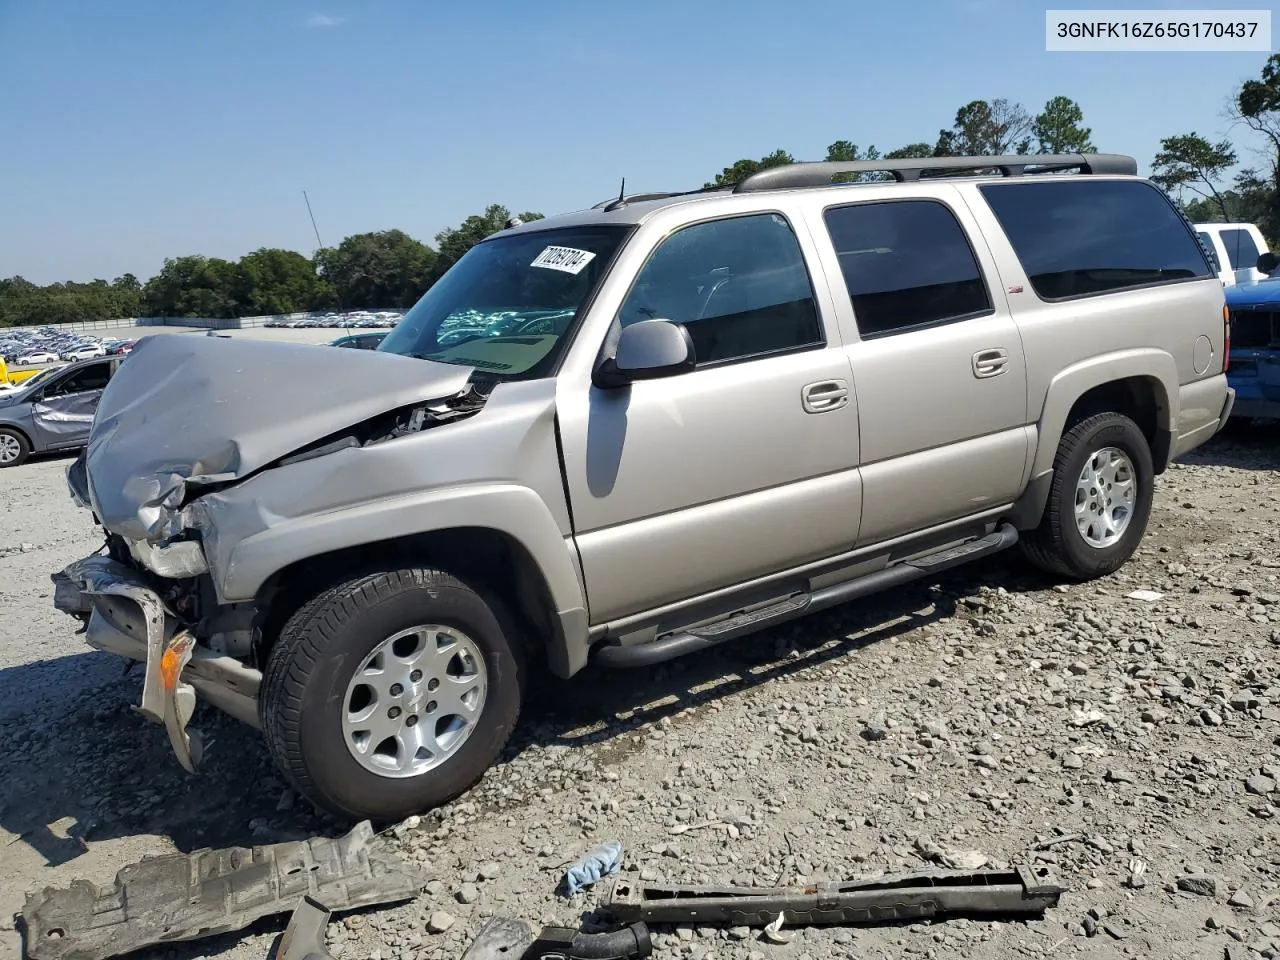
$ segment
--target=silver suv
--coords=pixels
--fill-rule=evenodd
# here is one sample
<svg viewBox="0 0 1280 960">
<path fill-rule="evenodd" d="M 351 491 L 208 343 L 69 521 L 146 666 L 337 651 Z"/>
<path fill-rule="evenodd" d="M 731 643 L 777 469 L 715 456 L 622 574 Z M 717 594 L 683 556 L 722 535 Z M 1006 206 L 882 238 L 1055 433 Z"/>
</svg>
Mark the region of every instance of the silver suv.
<svg viewBox="0 0 1280 960">
<path fill-rule="evenodd" d="M 1147 525 L 1156 474 L 1219 431 L 1231 411 L 1223 288 L 1188 222 L 1127 156 L 1076 155 L 801 164 L 766 170 L 722 190 L 624 197 L 578 213 L 508 227 L 469 250 L 372 352 L 216 338 L 146 338 L 104 391 L 87 452 L 68 472 L 72 493 L 106 530 L 107 547 L 55 575 L 57 607 L 87 621 L 87 643 L 145 663 L 141 711 L 164 726 L 180 762 L 194 770 L 202 745 L 188 722 L 196 695 L 261 730 L 280 769 L 313 802 L 341 816 L 389 821 L 441 804 L 470 788 L 503 751 L 537 660 L 565 678 L 591 663 L 644 667 L 1013 547 L 1053 574 L 1082 580 L 1112 573 L 1136 551 Z"/>
</svg>

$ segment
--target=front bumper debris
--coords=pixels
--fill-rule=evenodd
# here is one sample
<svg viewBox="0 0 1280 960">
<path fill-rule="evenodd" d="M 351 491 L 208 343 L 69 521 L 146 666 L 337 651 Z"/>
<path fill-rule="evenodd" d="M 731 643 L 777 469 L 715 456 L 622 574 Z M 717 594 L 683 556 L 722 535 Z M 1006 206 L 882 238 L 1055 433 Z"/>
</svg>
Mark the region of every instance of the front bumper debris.
<svg viewBox="0 0 1280 960">
<path fill-rule="evenodd" d="M 202 760 L 203 751 L 198 732 L 186 730 L 196 701 L 195 689 L 182 679 L 182 672 L 190 661 L 196 640 L 187 630 L 179 628 L 177 616 L 166 607 L 162 599 L 137 572 L 107 556 L 96 554 L 73 563 L 53 576 L 55 607 L 86 622 L 98 615 L 94 608 L 94 598 L 119 597 L 132 601 L 141 612 L 145 631 L 145 651 L 143 691 L 140 705 L 134 709 L 153 722 L 164 726 L 177 759 L 188 772 L 194 772 Z"/>
<path fill-rule="evenodd" d="M 248 848 L 234 848 L 150 857 L 120 870 L 112 886 L 101 888 L 79 879 L 68 887 L 29 894 L 21 916 L 28 956 L 34 960 L 103 960 L 150 946 L 188 941 L 243 929 L 259 919 L 292 910 L 304 896 L 328 909 L 358 909 L 414 899 L 425 886 L 425 876 L 387 851 L 375 852 L 373 827 L 366 820 L 338 839 L 321 838 Z"/>
</svg>

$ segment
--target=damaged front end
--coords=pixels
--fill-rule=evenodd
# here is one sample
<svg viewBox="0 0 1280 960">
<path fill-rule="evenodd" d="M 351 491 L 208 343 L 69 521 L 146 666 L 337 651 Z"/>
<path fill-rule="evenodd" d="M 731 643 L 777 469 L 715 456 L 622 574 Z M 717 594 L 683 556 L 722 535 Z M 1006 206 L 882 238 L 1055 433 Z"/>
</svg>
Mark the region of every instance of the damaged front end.
<svg viewBox="0 0 1280 960">
<path fill-rule="evenodd" d="M 491 384 L 471 378 L 471 370 L 397 356 L 297 345 L 203 338 L 155 337 L 144 340 L 106 389 L 87 446 L 66 474 L 73 501 L 91 511 L 106 535 L 105 547 L 53 574 L 55 607 L 81 621 L 88 645 L 143 664 L 143 693 L 136 711 L 165 728 L 177 759 L 191 773 L 202 761 L 199 732 L 188 729 L 197 696 L 251 726 L 260 727 L 257 708 L 262 663 L 259 648 L 264 611 L 252 602 L 231 603 L 219 595 L 219 570 L 211 549 L 221 532 L 210 521 L 202 500 L 259 476 L 352 448 L 376 446 L 474 415 L 484 406 Z M 346 390 L 335 400 L 333 384 L 345 381 Z"/>
</svg>

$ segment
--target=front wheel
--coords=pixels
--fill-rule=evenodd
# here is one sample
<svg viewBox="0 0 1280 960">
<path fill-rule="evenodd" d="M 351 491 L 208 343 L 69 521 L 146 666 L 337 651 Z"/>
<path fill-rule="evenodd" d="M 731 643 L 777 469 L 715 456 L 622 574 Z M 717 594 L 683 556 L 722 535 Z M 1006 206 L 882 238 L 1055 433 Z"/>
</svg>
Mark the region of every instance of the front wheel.
<svg viewBox="0 0 1280 960">
<path fill-rule="evenodd" d="M 0 428 L 0 468 L 20 466 L 29 458 L 31 451 L 30 444 L 25 436 L 17 431 L 4 428 Z"/>
<path fill-rule="evenodd" d="M 261 687 L 260 716 L 272 758 L 296 789 L 318 806 L 342 817 L 388 823 L 440 806 L 472 787 L 500 754 L 516 725 L 520 707 L 524 663 L 511 620 L 499 602 L 439 570 L 404 569 L 367 575 L 336 585 L 304 605 L 289 619 L 270 654 Z"/>
<path fill-rule="evenodd" d="M 1112 573 L 1131 558 L 1145 534 L 1154 496 L 1154 473 L 1150 449 L 1144 434 L 1130 418 L 1117 413 L 1101 413 L 1076 425 L 1063 436 L 1054 460 L 1053 480 L 1042 524 L 1020 541 L 1024 555 L 1035 565 L 1048 572 L 1079 580 L 1093 579 Z"/>
</svg>

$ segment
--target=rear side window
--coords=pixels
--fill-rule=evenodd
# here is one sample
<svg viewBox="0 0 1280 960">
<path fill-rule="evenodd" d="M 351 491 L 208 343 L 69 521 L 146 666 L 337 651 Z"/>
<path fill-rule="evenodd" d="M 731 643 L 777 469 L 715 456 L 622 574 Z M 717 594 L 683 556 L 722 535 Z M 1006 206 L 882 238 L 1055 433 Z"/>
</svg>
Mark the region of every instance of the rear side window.
<svg viewBox="0 0 1280 960">
<path fill-rule="evenodd" d="M 950 208 L 933 199 L 863 203 L 826 209 L 823 218 L 836 251 L 861 337 L 876 337 L 980 316 L 992 311 L 989 294 L 968 239 Z"/>
<path fill-rule="evenodd" d="M 1246 230 L 1236 228 L 1221 231 L 1221 238 L 1232 269 L 1254 268 L 1261 253 L 1251 234 Z"/>
<path fill-rule="evenodd" d="M 1205 250 L 1213 269 L 1217 271 L 1221 269 L 1220 262 L 1217 255 L 1216 248 L 1211 235 L 1204 232 L 1198 232 L 1197 236 Z"/>
<path fill-rule="evenodd" d="M 1144 181 L 1101 181 L 1071 180 L 1055 182 L 995 183 L 978 187 L 1009 239 L 1037 295 L 1046 300 L 1064 300 L 1211 276 L 1215 273 L 1193 232 L 1165 195 Z"/>
</svg>

